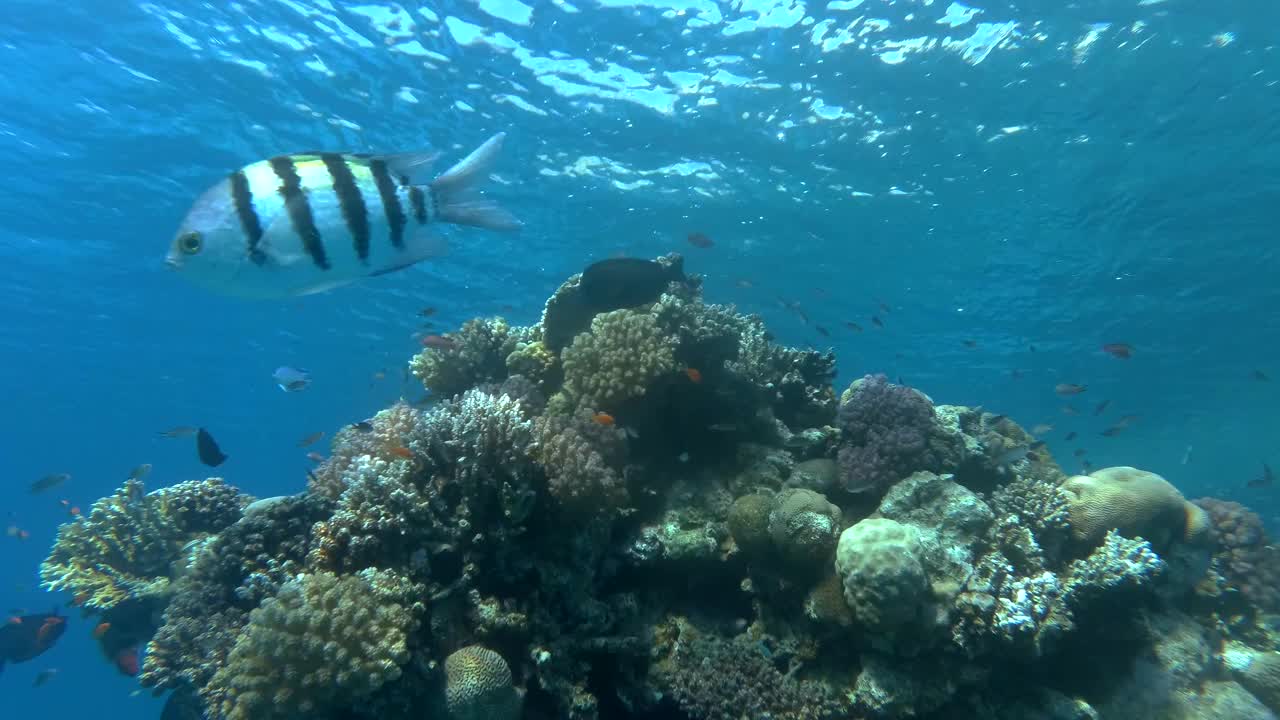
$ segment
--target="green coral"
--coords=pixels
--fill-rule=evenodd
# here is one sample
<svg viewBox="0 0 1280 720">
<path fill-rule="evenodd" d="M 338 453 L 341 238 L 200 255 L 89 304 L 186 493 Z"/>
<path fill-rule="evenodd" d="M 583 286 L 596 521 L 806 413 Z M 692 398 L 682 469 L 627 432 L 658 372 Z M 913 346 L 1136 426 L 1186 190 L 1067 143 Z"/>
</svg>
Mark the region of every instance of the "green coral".
<svg viewBox="0 0 1280 720">
<path fill-rule="evenodd" d="M 502 317 L 488 319 L 477 318 L 464 323 L 458 332 L 448 336 L 449 347 L 428 347 L 410 360 L 410 370 L 432 392 L 442 397 L 451 398 L 483 382 L 500 381 L 507 376 L 507 359 L 521 344 L 533 340 L 534 329 L 510 326 Z"/>
<path fill-rule="evenodd" d="M 578 406 L 599 409 L 613 409 L 626 400 L 644 395 L 651 383 L 659 377 L 676 369 L 673 339 L 665 335 L 652 315 L 628 310 L 618 310 L 597 315 L 592 321 L 590 332 L 579 334 L 561 354 L 565 374 L 564 391 Z"/>
<path fill-rule="evenodd" d="M 405 641 L 417 628 L 416 608 L 408 601 L 421 590 L 393 571 L 369 569 L 355 575 L 340 576 L 327 572 L 298 575 L 250 614 L 250 621 L 232 649 L 225 665 L 215 674 L 206 693 L 211 701 L 211 715 L 226 720 L 254 720 L 310 717 L 335 705 L 342 705 L 367 696 L 401 675 L 401 667 L 411 656 Z"/>
<path fill-rule="evenodd" d="M 188 481 L 147 494 L 141 481 L 130 480 L 114 494 L 95 502 L 88 515 L 61 526 L 55 545 L 39 570 L 43 586 L 52 591 L 67 591 L 73 595 L 77 604 L 89 610 L 104 611 L 130 599 L 145 599 L 168 595 L 174 562 L 183 557 L 183 549 L 190 541 L 221 530 L 236 520 L 250 499 L 217 477 L 201 481 Z"/>
<path fill-rule="evenodd" d="M 448 656 L 445 662 L 446 686 L 445 690 L 448 715 L 451 720 L 513 720 L 520 715 L 521 698 L 513 686 L 510 668 L 501 655 L 485 647 L 473 645 L 461 648 Z"/>
</svg>

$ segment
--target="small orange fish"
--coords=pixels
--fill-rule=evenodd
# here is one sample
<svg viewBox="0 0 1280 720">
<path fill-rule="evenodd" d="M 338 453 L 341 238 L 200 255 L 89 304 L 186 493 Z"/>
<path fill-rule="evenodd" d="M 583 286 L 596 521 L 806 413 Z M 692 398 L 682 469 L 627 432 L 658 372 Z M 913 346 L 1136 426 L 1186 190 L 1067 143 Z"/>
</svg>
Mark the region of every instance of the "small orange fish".
<svg viewBox="0 0 1280 720">
<path fill-rule="evenodd" d="M 139 662 L 138 653 L 136 647 L 131 647 L 118 651 L 113 658 L 113 661 L 118 670 L 122 673 L 129 676 L 136 676 L 139 670 Z"/>
<path fill-rule="evenodd" d="M 593 416 L 593 420 L 597 423 L 603 426 L 610 427 L 614 426 L 616 421 L 612 415 L 604 412 L 598 412 Z"/>
<path fill-rule="evenodd" d="M 702 375 L 699 370 L 692 368 L 686 368 L 685 373 L 691 382 L 697 384 L 702 382 Z"/>
<path fill-rule="evenodd" d="M 90 593 L 86 592 L 82 592 L 73 597 L 72 605 L 79 607 L 84 605 L 91 597 Z"/>
<path fill-rule="evenodd" d="M 81 515 L 80 507 L 76 506 L 71 506 L 69 509 L 69 514 L 72 516 L 77 516 Z"/>
<path fill-rule="evenodd" d="M 695 247 L 705 249 L 713 247 L 715 243 L 710 237 L 703 233 L 699 232 L 692 232 L 687 237 L 688 242 Z"/>
<path fill-rule="evenodd" d="M 429 334 L 421 337 L 420 342 L 423 347 L 440 350 L 451 350 L 456 348 L 457 344 L 455 340 L 445 336 L 434 334 Z"/>
<path fill-rule="evenodd" d="M 1124 343 L 1109 343 L 1102 345 L 1101 349 L 1114 357 L 1121 359 L 1128 359 L 1132 357 L 1133 349 L 1131 345 Z"/>
<path fill-rule="evenodd" d="M 92 630 L 92 636 L 96 639 L 100 639 L 111 629 L 111 622 L 101 622 Z"/>
<path fill-rule="evenodd" d="M 1088 386 L 1069 383 L 1060 383 L 1055 386 L 1055 392 L 1060 395 L 1065 396 L 1073 395 L 1085 392 Z"/>
<path fill-rule="evenodd" d="M 414 456 L 413 452 L 408 448 L 401 446 L 393 446 L 388 448 L 388 451 L 392 454 L 405 459 L 412 459 Z"/>
</svg>

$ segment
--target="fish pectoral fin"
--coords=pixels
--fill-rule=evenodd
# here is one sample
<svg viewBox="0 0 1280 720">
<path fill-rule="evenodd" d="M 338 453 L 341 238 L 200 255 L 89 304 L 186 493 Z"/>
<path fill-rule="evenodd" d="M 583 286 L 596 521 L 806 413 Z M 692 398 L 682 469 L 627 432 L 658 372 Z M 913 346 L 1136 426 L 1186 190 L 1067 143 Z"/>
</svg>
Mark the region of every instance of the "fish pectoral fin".
<svg viewBox="0 0 1280 720">
<path fill-rule="evenodd" d="M 384 155 L 376 155 L 369 158 L 383 161 L 399 183 L 410 185 L 425 185 L 431 181 L 430 175 L 431 169 L 435 162 L 440 156 L 439 152 L 428 152 L 424 151 Z"/>
</svg>

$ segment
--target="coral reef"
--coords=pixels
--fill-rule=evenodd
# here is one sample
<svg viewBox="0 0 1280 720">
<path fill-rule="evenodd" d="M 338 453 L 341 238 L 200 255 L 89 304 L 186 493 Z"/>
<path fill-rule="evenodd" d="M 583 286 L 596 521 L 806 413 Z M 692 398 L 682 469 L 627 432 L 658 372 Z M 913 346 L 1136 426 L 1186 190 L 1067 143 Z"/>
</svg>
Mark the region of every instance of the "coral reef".
<svg viewBox="0 0 1280 720">
<path fill-rule="evenodd" d="M 760 318 L 702 300 L 702 282 L 674 255 L 652 260 L 603 261 L 610 287 L 588 271 L 561 284 L 535 327 L 514 327 L 499 319 L 473 319 L 414 358 L 412 368 L 440 402 L 424 412 L 402 402 L 335 432 L 331 456 L 309 473 L 305 492 L 253 501 L 215 478 L 147 493 L 134 481 L 62 529 L 42 572 L 44 581 L 112 625 L 98 641 L 107 654 L 145 644 L 140 682 L 170 696 L 168 712 L 219 718 L 362 720 L 388 718 L 628 720 L 1019 719 L 1275 718 L 1280 673 L 1280 566 L 1258 516 L 1238 504 L 1205 498 L 1191 505 L 1171 483 L 1149 471 L 1121 466 L 1067 478 L 1046 447 L 1010 418 L 978 408 L 937 404 L 917 390 L 867 374 L 836 400 L 833 354 L 777 345 Z"/>
<path fill-rule="evenodd" d="M 184 545 L 211 533 L 216 533 L 234 522 L 250 499 L 217 477 L 201 481 L 187 481 L 146 494 L 142 481 L 129 479 L 114 495 L 95 502 L 88 514 L 62 526 L 51 552 L 40 568 L 41 581 L 48 590 L 71 592 L 75 604 L 87 610 L 105 611 L 127 600 L 142 600 L 168 594 L 173 564 L 182 557 Z"/>
</svg>

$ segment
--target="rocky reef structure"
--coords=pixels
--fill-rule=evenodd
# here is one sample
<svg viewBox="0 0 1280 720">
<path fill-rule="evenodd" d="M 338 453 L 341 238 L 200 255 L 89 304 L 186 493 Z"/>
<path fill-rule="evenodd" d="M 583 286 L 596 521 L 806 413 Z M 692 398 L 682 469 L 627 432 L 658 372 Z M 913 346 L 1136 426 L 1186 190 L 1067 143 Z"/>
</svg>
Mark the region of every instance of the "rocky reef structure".
<svg viewBox="0 0 1280 720">
<path fill-rule="evenodd" d="M 253 501 L 214 479 L 145 493 L 132 483 L 62 530 L 43 572 L 46 583 L 97 613 L 145 606 L 126 641 L 146 645 L 140 682 L 170 696 L 171 712 L 202 712 L 214 720 L 353 720 L 364 718 L 639 720 L 1021 719 L 1274 718 L 1280 696 L 1277 566 L 1259 518 L 1240 506 L 1206 498 L 1190 504 L 1169 480 L 1146 470 L 1119 466 L 1068 478 L 1045 448 L 1011 419 L 976 408 L 936 404 L 920 391 L 868 374 L 837 396 L 833 354 L 776 345 L 759 318 L 703 301 L 701 282 L 676 257 L 610 263 L 607 284 L 587 271 L 566 281 L 548 301 L 538 325 L 518 328 L 499 318 L 472 320 L 411 360 L 412 371 L 441 402 L 423 411 L 401 403 L 336 433 L 331 454 L 297 495 Z"/>
</svg>

